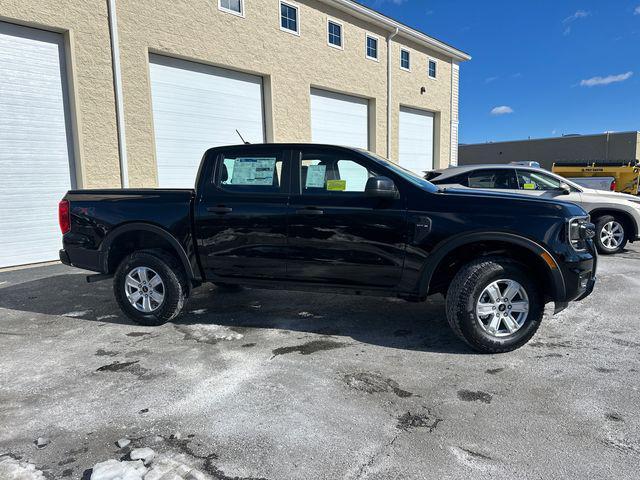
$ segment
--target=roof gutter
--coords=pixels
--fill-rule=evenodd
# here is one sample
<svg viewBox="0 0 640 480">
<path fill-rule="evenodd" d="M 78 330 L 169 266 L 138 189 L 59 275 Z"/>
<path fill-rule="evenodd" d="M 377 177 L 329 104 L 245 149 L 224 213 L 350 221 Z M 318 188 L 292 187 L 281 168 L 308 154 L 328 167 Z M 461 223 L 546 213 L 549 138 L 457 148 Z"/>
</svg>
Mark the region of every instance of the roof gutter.
<svg viewBox="0 0 640 480">
<path fill-rule="evenodd" d="M 108 8 L 108 20 L 110 32 L 112 61 L 115 101 L 118 142 L 120 170 L 121 184 L 121 188 L 128 188 L 129 184 L 128 179 L 128 163 L 126 145 L 122 83 L 120 60 L 119 43 L 115 0 L 108 0 L 107 4 Z"/>
<path fill-rule="evenodd" d="M 467 61 L 471 59 L 470 55 L 447 44 L 409 27 L 382 14 L 357 3 L 351 0 L 320 0 L 326 3 L 336 6 L 344 11 L 363 19 L 371 21 L 388 30 L 394 31 L 397 29 L 400 36 L 411 40 L 428 47 L 453 58 L 459 61 Z"/>
<path fill-rule="evenodd" d="M 394 32 L 390 33 L 387 37 L 387 137 L 386 141 L 387 145 L 387 153 L 386 155 L 387 159 L 391 159 L 391 133 L 392 111 L 391 107 L 392 93 L 392 82 L 391 59 L 391 42 L 394 37 L 398 35 L 400 29 L 395 28 Z"/>
</svg>

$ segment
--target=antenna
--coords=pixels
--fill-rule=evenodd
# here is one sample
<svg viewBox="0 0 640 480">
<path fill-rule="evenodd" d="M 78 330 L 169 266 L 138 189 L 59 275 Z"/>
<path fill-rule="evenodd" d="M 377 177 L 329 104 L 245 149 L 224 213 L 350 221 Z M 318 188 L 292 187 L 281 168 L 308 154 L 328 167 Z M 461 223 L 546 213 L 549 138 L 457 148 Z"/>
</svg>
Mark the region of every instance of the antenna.
<svg viewBox="0 0 640 480">
<path fill-rule="evenodd" d="M 251 143 L 247 141 L 242 137 L 242 136 L 238 130 L 237 128 L 236 130 L 235 130 L 238 135 L 244 144 L 247 145 Z"/>
</svg>

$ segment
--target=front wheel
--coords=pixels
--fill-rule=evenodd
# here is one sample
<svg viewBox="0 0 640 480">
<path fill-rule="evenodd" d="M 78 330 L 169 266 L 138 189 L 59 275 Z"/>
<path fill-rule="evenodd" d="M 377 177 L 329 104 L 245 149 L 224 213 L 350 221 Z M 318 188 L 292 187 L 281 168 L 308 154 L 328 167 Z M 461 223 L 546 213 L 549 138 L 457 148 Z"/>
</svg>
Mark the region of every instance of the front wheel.
<svg viewBox="0 0 640 480">
<path fill-rule="evenodd" d="M 540 325 L 544 311 L 544 303 L 542 293 L 523 266 L 506 258 L 490 257 L 471 262 L 460 269 L 449 286 L 446 298 L 447 319 L 453 331 L 472 348 L 483 353 L 497 353 L 510 351 L 519 348 L 531 339 Z"/>
<path fill-rule="evenodd" d="M 625 232 L 624 223 L 614 217 L 606 214 L 605 216 L 599 217 L 595 223 L 596 227 L 595 243 L 599 253 L 604 254 L 613 254 L 621 252 L 624 248 L 628 240 L 626 230 Z"/>
<path fill-rule="evenodd" d="M 113 286 L 115 298 L 121 309 L 128 317 L 138 324 L 148 326 L 156 326 L 161 325 L 175 318 L 181 313 L 186 297 L 186 283 L 184 274 L 174 257 L 162 251 L 156 250 L 141 250 L 131 254 L 124 259 L 116 270 Z"/>
</svg>

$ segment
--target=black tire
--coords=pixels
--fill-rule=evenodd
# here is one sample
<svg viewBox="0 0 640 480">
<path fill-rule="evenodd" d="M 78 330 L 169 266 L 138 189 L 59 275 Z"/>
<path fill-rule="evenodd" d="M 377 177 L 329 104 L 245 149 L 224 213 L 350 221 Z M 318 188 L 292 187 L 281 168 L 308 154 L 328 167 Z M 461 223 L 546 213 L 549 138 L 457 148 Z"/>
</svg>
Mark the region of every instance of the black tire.
<svg viewBox="0 0 640 480">
<path fill-rule="evenodd" d="M 538 329 L 544 313 L 544 302 L 542 292 L 525 266 L 502 257 L 486 257 L 472 262 L 462 267 L 455 276 L 450 285 L 446 297 L 446 311 L 448 322 L 454 333 L 476 351 L 483 353 L 500 353 L 515 350 L 529 341 Z M 515 280 L 524 288 L 529 302 L 529 308 L 527 316 L 522 325 L 515 333 L 500 337 L 489 334 L 481 325 L 479 320 L 476 316 L 476 306 L 483 291 L 492 283 L 500 279 Z"/>
<path fill-rule="evenodd" d="M 597 250 L 600 254 L 607 255 L 619 253 L 624 250 L 628 240 L 628 230 L 626 227 L 626 223 L 620 219 L 610 215 L 605 215 L 596 219 L 595 223 L 596 227 L 596 233 L 594 238 Z M 618 246 L 614 248 L 607 247 L 602 240 L 602 236 L 604 227 L 610 224 L 613 222 L 619 226 L 622 230 L 623 236 Z"/>
<path fill-rule="evenodd" d="M 143 326 L 158 326 L 174 319 L 180 315 L 186 299 L 187 287 L 186 279 L 182 267 L 174 257 L 161 250 L 140 250 L 129 255 L 121 262 L 116 271 L 113 284 L 115 298 L 122 311 L 133 321 Z M 146 267 L 156 272 L 162 281 L 164 296 L 159 306 L 150 313 L 145 313 L 135 308 L 128 299 L 125 284 L 127 275 L 136 267 Z"/>
</svg>

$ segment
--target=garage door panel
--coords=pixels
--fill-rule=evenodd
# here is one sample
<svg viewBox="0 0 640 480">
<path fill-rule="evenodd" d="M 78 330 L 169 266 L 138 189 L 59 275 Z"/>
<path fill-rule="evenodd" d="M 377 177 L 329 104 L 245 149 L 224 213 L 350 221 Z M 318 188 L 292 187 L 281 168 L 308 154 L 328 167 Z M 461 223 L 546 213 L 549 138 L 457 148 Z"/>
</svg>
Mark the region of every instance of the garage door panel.
<svg viewBox="0 0 640 480">
<path fill-rule="evenodd" d="M 64 45 L 62 36 L 55 33 L 0 22 L 0 170 L 2 178 L 0 202 L 4 207 L 0 211 L 0 267 L 55 260 L 62 242 L 57 219 L 57 204 L 73 183 L 73 174 L 69 133 L 64 64 Z"/>
<path fill-rule="evenodd" d="M 193 187 L 198 167 L 203 154 L 208 148 L 240 143 L 236 128 L 251 144 L 264 142 L 262 79 L 256 76 L 196 63 L 154 55 L 150 55 L 150 65 L 153 111 L 159 187 Z"/>
<path fill-rule="evenodd" d="M 311 115 L 312 139 L 314 143 L 334 144 L 366 149 L 369 148 L 368 132 L 369 104 L 368 100 L 362 98 L 316 89 L 311 89 Z"/>
<path fill-rule="evenodd" d="M 411 108 L 401 107 L 399 114 L 399 162 L 402 166 L 422 175 L 424 171 L 433 169 L 433 149 L 434 127 L 434 115 L 433 113 Z"/>
</svg>

